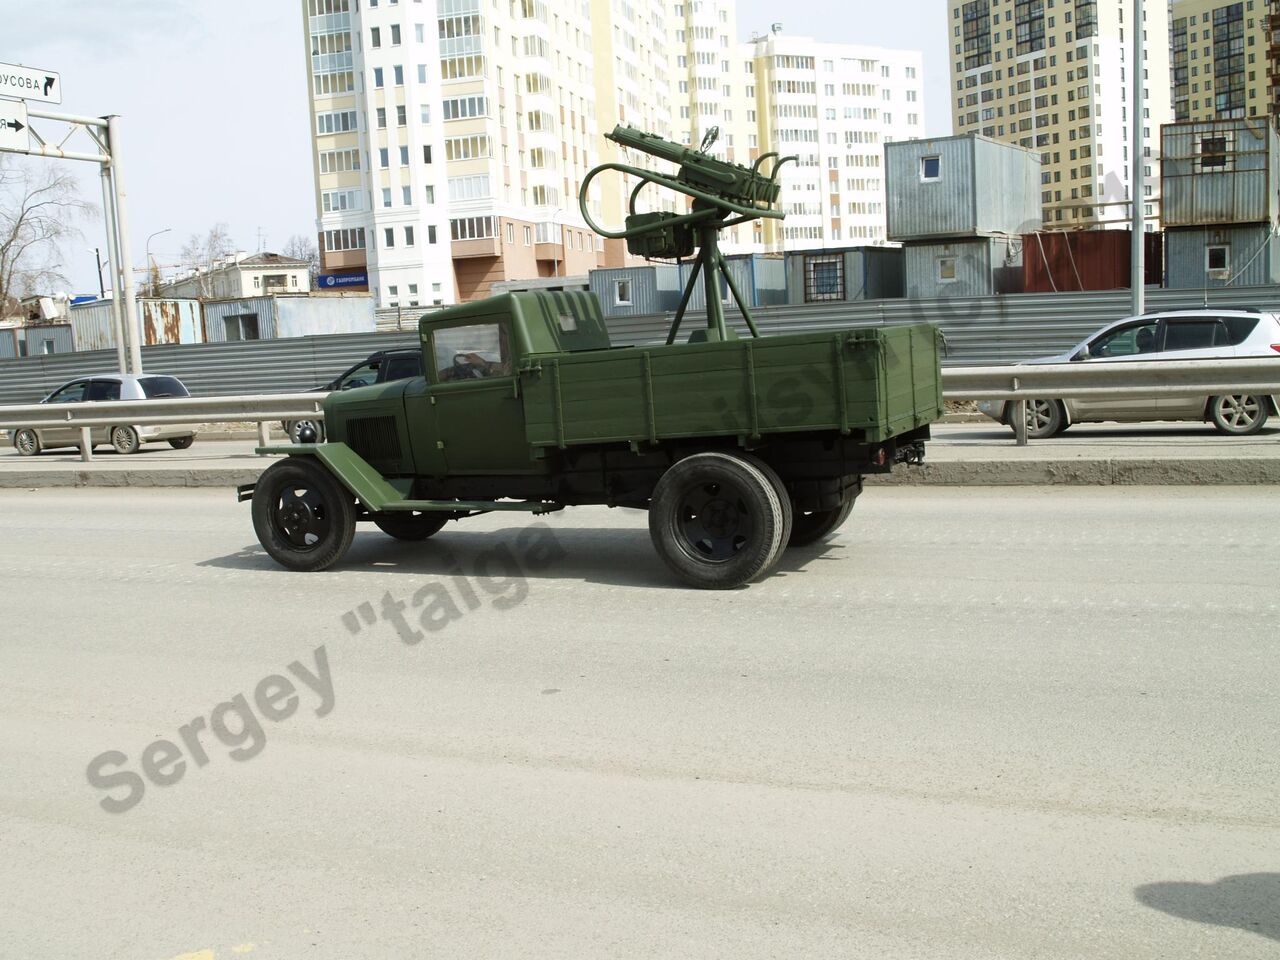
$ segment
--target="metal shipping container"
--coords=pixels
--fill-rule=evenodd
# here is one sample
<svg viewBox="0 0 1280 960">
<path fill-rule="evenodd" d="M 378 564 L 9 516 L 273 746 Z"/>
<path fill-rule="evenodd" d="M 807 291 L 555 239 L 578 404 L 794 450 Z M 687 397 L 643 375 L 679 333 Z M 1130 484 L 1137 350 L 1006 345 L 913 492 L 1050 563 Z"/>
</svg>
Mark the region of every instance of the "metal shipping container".
<svg viewBox="0 0 1280 960">
<path fill-rule="evenodd" d="M 1129 288 L 1131 278 L 1131 230 L 1089 230 L 1085 231 L 1035 233 L 1023 235 L 1023 292 L 1054 292 Z M 1161 234 L 1153 232 L 1145 234 L 1145 281 L 1148 286 L 1161 286 L 1163 281 L 1163 247 Z"/>
<path fill-rule="evenodd" d="M 18 357 L 16 331 L 12 328 L 0 328 L 0 359 L 11 359 Z"/>
<path fill-rule="evenodd" d="M 797 251 L 787 254 L 788 286 L 788 303 L 803 303 L 897 298 L 904 295 L 904 276 L 905 250 L 895 247 L 858 247 L 819 251 Z"/>
<path fill-rule="evenodd" d="M 275 298 L 275 338 L 282 338 L 319 335 L 366 333 L 375 331 L 374 299 L 370 296 L 333 297 L 281 296 Z M 408 313 L 415 318 L 426 312 L 420 307 L 408 308 Z"/>
<path fill-rule="evenodd" d="M 1165 228 L 1215 224 L 1280 223 L 1280 137 L 1265 117 L 1169 124 L 1162 126 L 1162 217 Z"/>
<path fill-rule="evenodd" d="M 914 244 L 906 247 L 906 294 L 908 298 L 944 298 L 982 296 L 1020 292 L 1022 277 L 1023 245 L 1019 238 L 977 238 L 933 244 Z"/>
<path fill-rule="evenodd" d="M 20 357 L 28 356 L 66 354 L 74 352 L 74 334 L 70 324 L 43 324 L 18 328 L 14 330 L 17 340 L 17 352 Z"/>
<path fill-rule="evenodd" d="M 887 240 L 903 242 L 979 236 L 1018 235 L 1042 229 L 1040 153 L 975 135 L 936 139 L 892 142 L 885 145 L 887 200 Z"/>
<path fill-rule="evenodd" d="M 200 301 L 192 299 L 141 298 L 136 301 L 137 315 L 144 345 L 202 342 Z M 115 350 L 116 342 L 115 302 L 108 300 L 97 300 L 71 305 L 69 313 L 77 351 Z"/>
<path fill-rule="evenodd" d="M 275 325 L 276 316 L 274 298 L 269 296 L 204 303 L 203 338 L 206 343 L 216 343 L 246 340 L 268 340 L 276 338 Z"/>
<path fill-rule="evenodd" d="M 1280 243 L 1270 224 L 1259 224 L 1173 229 L 1165 231 L 1166 265 L 1166 286 L 1171 289 L 1198 289 L 1268 285 L 1280 281 Z"/>
<path fill-rule="evenodd" d="M 589 272 L 590 289 L 599 299 L 605 316 L 630 316 L 676 311 L 694 266 L 691 261 L 678 264 L 656 264 L 595 270 Z M 741 255 L 725 257 L 729 274 L 749 307 L 785 304 L 787 297 L 787 276 L 784 258 L 774 255 Z M 700 310 L 705 308 L 705 287 L 700 274 L 689 303 L 689 309 Z M 725 278 L 717 276 L 722 300 L 732 313 L 737 313 L 736 302 Z"/>
</svg>

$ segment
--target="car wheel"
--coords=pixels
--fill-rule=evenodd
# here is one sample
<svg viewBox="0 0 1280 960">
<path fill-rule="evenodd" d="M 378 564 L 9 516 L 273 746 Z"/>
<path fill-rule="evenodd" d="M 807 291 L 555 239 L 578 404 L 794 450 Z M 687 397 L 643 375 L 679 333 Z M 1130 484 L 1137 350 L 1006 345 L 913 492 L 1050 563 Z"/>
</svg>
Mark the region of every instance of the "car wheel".
<svg viewBox="0 0 1280 960">
<path fill-rule="evenodd" d="M 1061 403 L 1056 400 L 1028 399 L 1026 403 L 1027 435 L 1028 439 L 1045 439 L 1053 436 L 1065 429 L 1066 419 Z M 1016 414 L 1016 401 L 1010 401 L 1008 418 L 1012 427 L 1012 419 Z"/>
<path fill-rule="evenodd" d="M 707 452 L 688 457 L 672 465 L 657 482 L 650 504 L 649 525 L 652 542 L 667 566 L 689 585 L 706 589 L 730 589 L 764 574 L 777 560 L 782 546 L 784 511 L 772 482 L 755 465 L 734 454 Z"/>
<path fill-rule="evenodd" d="M 310 457 L 289 457 L 267 468 L 255 486 L 252 501 L 253 524 L 260 542 L 268 554 L 284 567 L 299 571 L 315 571 L 325 569 L 339 560 L 348 549 L 354 536 L 356 516 L 354 498 L 326 468 Z"/>
<path fill-rule="evenodd" d="M 290 423 L 288 433 L 291 442 L 297 444 L 305 442 L 324 442 L 324 429 L 322 423 L 311 420 L 303 420 Z M 315 440 L 305 441 L 301 436 L 303 430 L 311 430 Z"/>
<path fill-rule="evenodd" d="M 840 506 L 827 510 L 795 513 L 791 535 L 788 547 L 798 547 L 807 545 L 823 540 L 841 526 L 848 518 L 857 498 L 848 496 Z"/>
<path fill-rule="evenodd" d="M 173 449 L 180 450 L 188 449 L 193 445 L 195 437 L 191 436 L 170 439 L 168 442 Z"/>
<path fill-rule="evenodd" d="M 1261 430 L 1267 421 L 1269 413 L 1267 398 L 1258 396 L 1246 395 L 1225 395 L 1211 398 L 1209 404 L 1210 419 L 1217 430 L 1227 435 L 1242 436 L 1254 434 Z"/>
<path fill-rule="evenodd" d="M 37 455 L 41 450 L 40 438 L 34 429 L 24 428 L 14 432 L 13 445 L 20 455 L 27 456 Z"/>
<path fill-rule="evenodd" d="M 132 426 L 118 426 L 113 428 L 110 433 L 110 442 L 117 453 L 124 455 L 136 453 L 140 449 L 141 443 L 138 433 Z"/>
<path fill-rule="evenodd" d="M 443 512 L 408 513 L 396 512 L 394 513 L 378 513 L 372 514 L 373 521 L 380 530 L 395 539 L 407 541 L 419 541 L 427 539 L 439 531 L 453 515 Z"/>
</svg>

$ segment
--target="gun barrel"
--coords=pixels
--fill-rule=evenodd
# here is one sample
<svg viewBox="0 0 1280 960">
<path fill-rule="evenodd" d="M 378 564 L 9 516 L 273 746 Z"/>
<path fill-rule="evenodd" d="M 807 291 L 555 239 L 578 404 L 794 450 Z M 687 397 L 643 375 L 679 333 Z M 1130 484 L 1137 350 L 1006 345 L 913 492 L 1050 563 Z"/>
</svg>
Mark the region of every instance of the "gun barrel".
<svg viewBox="0 0 1280 960">
<path fill-rule="evenodd" d="M 677 164 L 683 163 L 690 151 L 683 146 L 625 125 L 618 125 L 611 133 L 606 134 L 607 138 L 625 147 L 634 148 Z"/>
</svg>

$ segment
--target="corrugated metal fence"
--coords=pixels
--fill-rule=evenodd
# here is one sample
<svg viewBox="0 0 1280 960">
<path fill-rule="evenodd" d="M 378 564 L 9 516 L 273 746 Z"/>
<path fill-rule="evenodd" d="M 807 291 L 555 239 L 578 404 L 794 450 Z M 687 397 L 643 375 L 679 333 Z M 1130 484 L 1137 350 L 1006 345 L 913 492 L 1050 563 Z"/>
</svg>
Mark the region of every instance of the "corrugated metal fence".
<svg viewBox="0 0 1280 960">
<path fill-rule="evenodd" d="M 1127 316 L 1130 304 L 1128 290 L 1079 293 L 1011 295 L 985 298 L 835 302 L 758 308 L 753 314 L 763 333 L 772 334 L 928 321 L 941 327 L 948 341 L 947 365 L 1014 363 L 1067 349 L 1107 322 Z M 351 334 L 269 340 L 144 347 L 144 368 L 180 377 L 197 396 L 304 391 L 325 382 L 374 350 L 417 345 L 416 318 L 402 317 L 408 332 Z M 72 377 L 115 369 L 114 350 L 0 360 L 0 403 L 33 402 Z M 657 316 L 609 318 L 608 323 L 615 345 L 636 345 L 664 341 L 670 317 Z M 1207 290 L 1209 305 L 1280 310 L 1280 286 Z M 1207 296 L 1200 291 L 1150 290 L 1146 301 L 1150 311 L 1203 306 Z M 700 326 L 704 319 L 692 313 L 686 317 L 684 335 Z M 739 320 L 733 324 L 746 334 Z"/>
</svg>

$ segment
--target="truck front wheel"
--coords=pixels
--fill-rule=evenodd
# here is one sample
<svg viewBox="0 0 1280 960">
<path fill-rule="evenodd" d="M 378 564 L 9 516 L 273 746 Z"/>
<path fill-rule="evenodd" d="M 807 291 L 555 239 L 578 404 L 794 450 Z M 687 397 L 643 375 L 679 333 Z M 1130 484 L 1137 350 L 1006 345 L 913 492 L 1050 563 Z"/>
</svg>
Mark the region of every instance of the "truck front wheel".
<svg viewBox="0 0 1280 960">
<path fill-rule="evenodd" d="M 689 456 L 670 467 L 657 483 L 650 504 L 649 523 L 652 542 L 665 563 L 688 584 L 704 589 L 729 589 L 764 574 L 777 561 L 783 542 L 786 509 L 791 505 L 780 500 L 772 482 L 755 465 L 733 454 L 710 452 Z"/>
<path fill-rule="evenodd" d="M 325 467 L 310 457 L 289 457 L 269 467 L 256 484 L 252 499 L 253 523 L 260 542 L 269 555 L 286 568 L 301 571 L 314 571 L 328 568 L 343 556 L 353 540 L 356 517 L 354 498 Z"/>
</svg>

